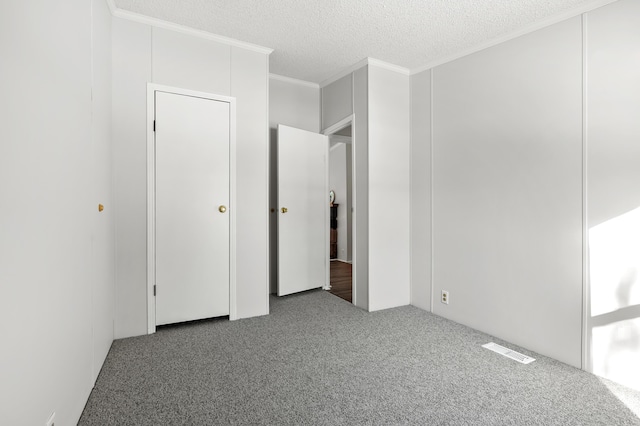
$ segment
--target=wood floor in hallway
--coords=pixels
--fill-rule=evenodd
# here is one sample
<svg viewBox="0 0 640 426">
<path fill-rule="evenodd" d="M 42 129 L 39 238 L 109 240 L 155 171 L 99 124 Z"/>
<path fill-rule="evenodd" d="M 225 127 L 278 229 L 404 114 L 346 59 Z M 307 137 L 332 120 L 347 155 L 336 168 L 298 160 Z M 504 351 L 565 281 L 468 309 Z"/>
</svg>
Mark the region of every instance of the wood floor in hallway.
<svg viewBox="0 0 640 426">
<path fill-rule="evenodd" d="M 340 261 L 334 260 L 330 262 L 330 281 L 331 289 L 329 292 L 347 301 L 352 303 L 352 264 Z"/>
</svg>

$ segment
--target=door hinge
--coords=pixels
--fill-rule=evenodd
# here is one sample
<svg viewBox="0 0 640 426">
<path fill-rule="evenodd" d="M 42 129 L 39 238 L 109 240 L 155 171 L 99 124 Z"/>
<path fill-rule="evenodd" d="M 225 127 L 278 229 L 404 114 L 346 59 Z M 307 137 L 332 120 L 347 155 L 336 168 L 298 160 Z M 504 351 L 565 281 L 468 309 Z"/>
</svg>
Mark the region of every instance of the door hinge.
<svg viewBox="0 0 640 426">
<path fill-rule="evenodd" d="M 156 296 L 156 285 L 154 285 L 153 288 L 153 295 Z"/>
<path fill-rule="evenodd" d="M 156 129 L 156 120 L 154 120 L 153 123 L 153 130 L 155 133 Z"/>
</svg>

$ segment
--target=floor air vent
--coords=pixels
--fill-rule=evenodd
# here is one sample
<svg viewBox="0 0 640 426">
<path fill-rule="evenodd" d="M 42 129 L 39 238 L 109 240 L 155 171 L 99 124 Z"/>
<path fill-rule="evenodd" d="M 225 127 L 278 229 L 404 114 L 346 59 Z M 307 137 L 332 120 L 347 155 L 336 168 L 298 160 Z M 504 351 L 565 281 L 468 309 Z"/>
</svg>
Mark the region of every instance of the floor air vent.
<svg viewBox="0 0 640 426">
<path fill-rule="evenodd" d="M 482 345 L 483 347 L 519 362 L 524 364 L 528 364 L 536 360 L 535 359 L 517 352 L 511 350 L 507 348 L 492 342 Z"/>
</svg>

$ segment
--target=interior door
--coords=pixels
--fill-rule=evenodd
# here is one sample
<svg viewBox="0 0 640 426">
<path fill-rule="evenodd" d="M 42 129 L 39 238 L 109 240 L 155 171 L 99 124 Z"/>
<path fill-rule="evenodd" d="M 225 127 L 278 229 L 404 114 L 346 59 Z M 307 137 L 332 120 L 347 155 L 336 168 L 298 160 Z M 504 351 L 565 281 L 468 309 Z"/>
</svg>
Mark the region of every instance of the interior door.
<svg viewBox="0 0 640 426">
<path fill-rule="evenodd" d="M 156 325 L 220 316 L 229 314 L 229 174 L 230 114 L 230 105 L 226 102 L 159 91 L 155 92 L 155 158 L 156 288 Z"/>
<path fill-rule="evenodd" d="M 328 140 L 326 136 L 290 127 L 279 125 L 277 138 L 278 144 L 278 295 L 281 296 L 324 286 L 327 279 L 328 237 L 326 233 L 328 226 L 329 195 L 327 170 Z"/>
</svg>

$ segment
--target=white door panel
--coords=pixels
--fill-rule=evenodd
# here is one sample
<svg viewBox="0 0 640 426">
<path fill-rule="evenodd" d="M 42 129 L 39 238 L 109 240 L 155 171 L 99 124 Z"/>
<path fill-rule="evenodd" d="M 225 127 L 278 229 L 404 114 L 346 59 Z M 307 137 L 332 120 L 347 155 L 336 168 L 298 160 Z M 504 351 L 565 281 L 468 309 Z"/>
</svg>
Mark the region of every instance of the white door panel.
<svg viewBox="0 0 640 426">
<path fill-rule="evenodd" d="M 327 156 L 328 152 L 328 140 L 326 136 L 290 127 L 278 125 L 278 291 L 278 295 L 281 296 L 324 286 L 326 282 L 327 237 L 326 232 L 328 220 Z"/>
<path fill-rule="evenodd" d="M 220 212 L 220 206 L 229 209 L 229 167 L 230 105 L 226 102 L 156 91 L 155 179 L 156 195 L 156 321 L 157 325 L 221 316 L 229 314 L 229 212 Z"/>
</svg>

